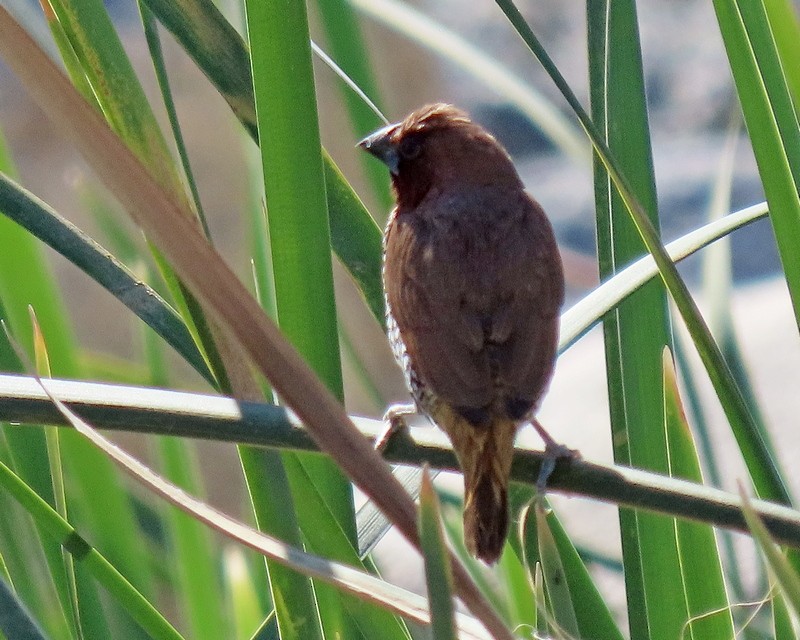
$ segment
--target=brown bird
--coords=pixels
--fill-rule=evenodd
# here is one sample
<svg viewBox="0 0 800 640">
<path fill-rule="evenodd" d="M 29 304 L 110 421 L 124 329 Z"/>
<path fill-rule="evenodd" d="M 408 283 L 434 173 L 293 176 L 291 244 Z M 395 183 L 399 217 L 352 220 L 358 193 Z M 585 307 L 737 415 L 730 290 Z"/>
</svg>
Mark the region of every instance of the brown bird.
<svg viewBox="0 0 800 640">
<path fill-rule="evenodd" d="M 488 563 L 494 563 L 500 556 L 508 531 L 507 493 L 516 432 L 523 423 L 530 421 L 551 379 L 556 355 L 560 309 L 564 292 L 562 265 L 552 228 L 540 205 L 527 194 L 508 154 L 493 136 L 452 105 L 434 104 L 413 112 L 402 122 L 385 127 L 363 140 L 360 146 L 383 161 L 390 169 L 396 203 L 385 232 L 383 273 L 389 340 L 418 408 L 449 435 L 465 477 L 464 536 L 470 553 Z M 548 448 L 559 446 L 543 432 Z"/>
</svg>

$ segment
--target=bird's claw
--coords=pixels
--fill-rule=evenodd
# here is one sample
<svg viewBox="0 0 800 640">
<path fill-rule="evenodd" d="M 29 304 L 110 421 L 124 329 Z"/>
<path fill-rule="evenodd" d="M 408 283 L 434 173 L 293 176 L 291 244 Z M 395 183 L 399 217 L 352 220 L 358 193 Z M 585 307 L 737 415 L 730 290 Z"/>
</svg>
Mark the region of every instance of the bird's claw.
<svg viewBox="0 0 800 640">
<path fill-rule="evenodd" d="M 539 495 L 544 496 L 546 491 L 547 482 L 554 471 L 558 460 L 565 460 L 570 461 L 580 459 L 581 456 L 579 451 L 570 448 L 553 440 L 549 440 L 546 444 L 544 453 L 544 457 L 536 483 L 536 490 Z"/>
<path fill-rule="evenodd" d="M 558 460 L 576 460 L 581 457 L 579 451 L 570 448 L 554 440 L 537 419 L 533 418 L 530 422 L 542 439 L 545 445 L 544 457 L 536 483 L 536 488 L 538 495 L 545 495 L 547 482 L 554 471 Z"/>
<path fill-rule="evenodd" d="M 383 454 L 392 439 L 400 432 L 407 431 L 408 427 L 405 417 L 417 414 L 417 409 L 415 405 L 411 404 L 394 404 L 388 408 L 383 417 L 384 429 L 375 440 L 374 445 L 374 449 L 380 453 Z"/>
</svg>

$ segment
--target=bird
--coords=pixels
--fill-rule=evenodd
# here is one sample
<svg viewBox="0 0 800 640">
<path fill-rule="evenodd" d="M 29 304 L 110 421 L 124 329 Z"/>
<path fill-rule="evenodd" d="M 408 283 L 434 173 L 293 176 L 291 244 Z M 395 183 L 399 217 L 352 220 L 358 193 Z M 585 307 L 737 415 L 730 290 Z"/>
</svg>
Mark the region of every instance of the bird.
<svg viewBox="0 0 800 640">
<path fill-rule="evenodd" d="M 540 426 L 534 415 L 551 379 L 556 361 L 560 310 L 564 297 L 564 274 L 553 228 L 541 206 L 527 193 L 506 149 L 486 130 L 453 104 L 434 103 L 415 110 L 401 121 L 384 127 L 360 141 L 359 146 L 382 161 L 389 169 L 396 204 L 389 217 L 383 238 L 383 279 L 388 339 L 417 408 L 448 435 L 464 476 L 464 540 L 470 553 L 491 566 L 501 555 L 509 530 L 508 488 L 516 433 L 528 421 L 542 433 L 546 446 L 560 456 L 564 451 Z"/>
</svg>

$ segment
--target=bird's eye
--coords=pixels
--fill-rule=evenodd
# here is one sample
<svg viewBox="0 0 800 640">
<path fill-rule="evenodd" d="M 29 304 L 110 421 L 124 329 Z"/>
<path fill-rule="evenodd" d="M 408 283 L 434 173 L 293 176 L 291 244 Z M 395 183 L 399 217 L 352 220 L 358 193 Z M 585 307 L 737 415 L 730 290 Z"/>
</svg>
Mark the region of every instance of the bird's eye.
<svg viewBox="0 0 800 640">
<path fill-rule="evenodd" d="M 421 151 L 421 142 L 415 137 L 406 137 L 401 142 L 399 146 L 399 151 L 402 158 L 408 160 L 412 160 L 418 157 Z"/>
</svg>

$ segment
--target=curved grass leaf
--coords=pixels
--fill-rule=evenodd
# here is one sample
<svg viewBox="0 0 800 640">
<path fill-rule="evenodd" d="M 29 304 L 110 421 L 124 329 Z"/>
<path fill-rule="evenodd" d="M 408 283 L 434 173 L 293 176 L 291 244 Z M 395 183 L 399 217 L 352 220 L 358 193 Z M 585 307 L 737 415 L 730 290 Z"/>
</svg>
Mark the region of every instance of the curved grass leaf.
<svg viewBox="0 0 800 640">
<path fill-rule="evenodd" d="M 645 256 L 613 276 L 579 301 L 562 315 L 560 333 L 559 352 L 564 352 L 585 334 L 610 311 L 630 294 L 647 282 L 659 275 L 658 268 L 652 256 Z M 677 263 L 715 241 L 728 235 L 732 232 L 764 217 L 769 213 L 766 203 L 761 203 L 733 213 L 699 228 L 666 245 L 666 249 L 671 260 Z"/>
</svg>

